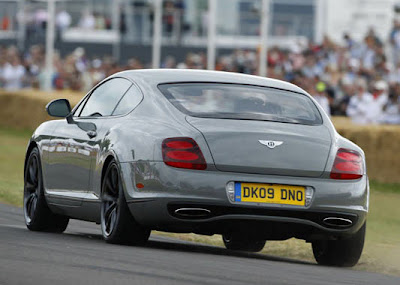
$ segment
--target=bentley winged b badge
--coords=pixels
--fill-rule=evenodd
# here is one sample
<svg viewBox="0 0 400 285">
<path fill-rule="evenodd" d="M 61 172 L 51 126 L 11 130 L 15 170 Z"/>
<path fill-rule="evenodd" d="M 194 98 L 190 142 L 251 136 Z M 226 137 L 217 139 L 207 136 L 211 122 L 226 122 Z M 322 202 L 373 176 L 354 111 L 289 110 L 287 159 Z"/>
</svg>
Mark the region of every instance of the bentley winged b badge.
<svg viewBox="0 0 400 285">
<path fill-rule="evenodd" d="M 277 141 L 263 140 L 259 140 L 260 143 L 266 146 L 271 149 L 276 148 L 274 147 L 279 146 L 283 144 L 283 141 Z"/>
</svg>

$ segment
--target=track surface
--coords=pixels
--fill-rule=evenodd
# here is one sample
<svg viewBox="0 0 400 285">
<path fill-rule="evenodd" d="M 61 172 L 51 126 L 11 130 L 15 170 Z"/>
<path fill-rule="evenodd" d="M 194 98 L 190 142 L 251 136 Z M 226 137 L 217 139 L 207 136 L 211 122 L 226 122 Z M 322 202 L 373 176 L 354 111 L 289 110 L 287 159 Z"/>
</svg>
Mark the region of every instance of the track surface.
<svg viewBox="0 0 400 285">
<path fill-rule="evenodd" d="M 25 228 L 21 209 L 6 205 L 0 203 L 0 284 L 44 284 L 58 285 L 65 284 L 144 284 L 231 284 L 341 284 L 387 284 L 400 285 L 400 278 L 346 269 L 324 267 L 288 259 L 279 258 L 258 254 L 236 253 L 221 248 L 184 242 L 173 239 L 152 236 L 146 247 L 123 246 L 107 244 L 102 240 L 99 225 L 71 220 L 65 234 L 58 234 L 31 232 Z"/>
</svg>

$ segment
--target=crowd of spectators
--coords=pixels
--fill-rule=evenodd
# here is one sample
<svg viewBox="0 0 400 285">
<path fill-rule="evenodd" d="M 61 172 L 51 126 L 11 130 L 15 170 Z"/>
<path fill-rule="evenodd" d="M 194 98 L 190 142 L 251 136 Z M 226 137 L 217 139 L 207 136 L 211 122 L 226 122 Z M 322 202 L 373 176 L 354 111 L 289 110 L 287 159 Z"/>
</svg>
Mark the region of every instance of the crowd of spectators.
<svg viewBox="0 0 400 285">
<path fill-rule="evenodd" d="M 380 123 L 400 124 L 400 63 L 399 59 L 400 41 L 400 24 L 396 22 L 390 37 L 391 47 L 384 45 L 371 29 L 362 42 L 356 42 L 348 35 L 344 35 L 344 44 L 338 44 L 331 41 L 327 36 L 321 45 L 296 46 L 286 49 L 274 47 L 268 50 L 268 77 L 289 81 L 299 86 L 312 95 L 329 115 L 339 115 L 350 116 L 354 122 L 361 124 Z M 74 52 L 64 57 L 55 56 L 54 61 L 53 87 L 58 90 L 65 89 L 87 91 L 94 85 L 106 77 L 120 70 L 150 68 L 149 63 L 142 62 L 137 58 L 131 58 L 124 64 L 118 64 L 109 56 L 91 58 L 87 56 L 83 48 L 76 48 Z M 44 48 L 38 45 L 30 48 L 28 52 L 22 54 L 14 47 L 0 47 L 0 88 L 10 89 L 31 88 L 42 88 L 44 84 Z M 237 50 L 232 53 L 218 56 L 216 64 L 216 70 L 236 72 L 251 74 L 257 74 L 258 66 L 258 52 L 253 50 Z M 162 63 L 162 68 L 173 68 L 206 69 L 206 53 L 188 53 L 184 61 L 178 62 L 173 56 L 167 56 Z"/>
</svg>

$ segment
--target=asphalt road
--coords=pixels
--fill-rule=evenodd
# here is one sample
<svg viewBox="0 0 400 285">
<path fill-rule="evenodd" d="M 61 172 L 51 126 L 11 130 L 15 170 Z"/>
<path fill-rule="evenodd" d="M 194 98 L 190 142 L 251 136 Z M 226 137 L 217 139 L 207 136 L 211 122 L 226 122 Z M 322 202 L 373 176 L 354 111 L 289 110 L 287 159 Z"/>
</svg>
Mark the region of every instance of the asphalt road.
<svg viewBox="0 0 400 285">
<path fill-rule="evenodd" d="M 313 264 L 263 255 L 231 252 L 221 248 L 179 241 L 178 240 L 153 236 L 146 247 L 123 246 L 106 244 L 102 239 L 99 226 L 91 223 L 71 221 L 65 234 L 58 234 L 31 232 L 25 228 L 21 209 L 6 205 L 0 204 L 0 285 L 23 284 L 57 285 L 66 284 L 144 284 L 231 284 L 314 284 L 318 285 L 331 284 L 387 284 L 400 285 L 400 278 L 346 269 L 324 267 Z"/>
</svg>

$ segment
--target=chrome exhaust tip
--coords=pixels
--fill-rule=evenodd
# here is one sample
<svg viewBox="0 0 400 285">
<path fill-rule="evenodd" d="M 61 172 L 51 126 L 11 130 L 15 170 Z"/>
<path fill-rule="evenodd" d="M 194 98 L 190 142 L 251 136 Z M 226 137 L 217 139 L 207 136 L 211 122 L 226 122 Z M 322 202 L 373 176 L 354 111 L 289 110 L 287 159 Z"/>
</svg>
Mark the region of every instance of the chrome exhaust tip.
<svg viewBox="0 0 400 285">
<path fill-rule="evenodd" d="M 350 227 L 353 223 L 350 219 L 335 217 L 328 217 L 324 219 L 323 220 L 324 224 L 329 226 L 332 227 L 336 227 L 341 228 Z"/>
<path fill-rule="evenodd" d="M 211 212 L 210 210 L 202 208 L 179 208 L 174 211 L 174 213 L 178 216 L 179 216 L 187 218 L 201 218 L 205 217 L 210 216 Z"/>
</svg>

